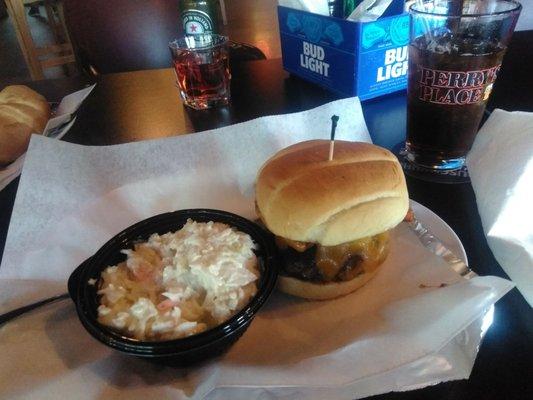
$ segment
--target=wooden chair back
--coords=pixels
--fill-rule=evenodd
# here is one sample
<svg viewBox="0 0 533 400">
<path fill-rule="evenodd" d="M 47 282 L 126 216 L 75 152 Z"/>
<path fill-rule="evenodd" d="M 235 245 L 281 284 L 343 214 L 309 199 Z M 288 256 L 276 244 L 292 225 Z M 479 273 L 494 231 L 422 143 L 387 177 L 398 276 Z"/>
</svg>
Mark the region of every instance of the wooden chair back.
<svg viewBox="0 0 533 400">
<path fill-rule="evenodd" d="M 51 28 L 55 38 L 55 43 L 40 47 L 35 44 L 29 27 L 24 6 L 25 0 L 5 0 L 8 12 L 14 26 L 18 42 L 24 57 L 31 76 L 32 80 L 39 80 L 45 78 L 44 71 L 49 68 L 66 65 L 75 62 L 73 50 L 62 21 L 62 5 L 60 1 L 54 0 L 44 0 L 44 4 L 47 16 L 47 21 Z"/>
<path fill-rule="evenodd" d="M 169 67 L 171 62 L 168 42 L 178 36 L 181 29 L 178 0 L 64 0 L 64 8 L 65 20 L 79 63 L 84 70 L 96 74 Z"/>
</svg>

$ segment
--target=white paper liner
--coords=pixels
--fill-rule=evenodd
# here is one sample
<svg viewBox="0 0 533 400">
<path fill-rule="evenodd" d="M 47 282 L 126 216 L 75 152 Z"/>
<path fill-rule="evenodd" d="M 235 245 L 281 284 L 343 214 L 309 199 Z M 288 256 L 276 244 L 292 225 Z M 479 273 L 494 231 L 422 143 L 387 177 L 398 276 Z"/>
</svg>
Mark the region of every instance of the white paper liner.
<svg viewBox="0 0 533 400">
<path fill-rule="evenodd" d="M 407 390 L 469 375 L 482 333 L 480 318 L 513 284 L 496 277 L 463 278 L 443 260 L 425 248 L 407 224 L 400 224 L 393 236 L 391 254 L 377 275 L 369 284 L 349 296 L 326 302 L 308 302 L 275 293 L 240 340 L 222 359 L 189 371 L 161 367 L 112 351 L 91 338 L 78 321 L 72 304 L 60 303 L 40 310 L 0 327 L 0 397 L 21 398 L 94 397 L 117 398 L 122 397 L 229 398 L 354 398 L 395 390 Z M 328 137 L 331 114 L 341 115 L 337 138 L 368 138 L 357 99 L 346 99 L 303 113 L 265 118 L 198 135 L 99 148 L 91 148 L 34 137 L 24 167 L 0 273 L 0 312 L 54 292 L 81 260 L 94 253 L 101 244 L 128 225 L 158 213 L 182 208 L 205 207 L 226 209 L 253 218 L 253 183 L 260 164 L 277 150 L 293 142 L 316 137 Z M 453 233 L 430 211 L 414 204 L 416 215 L 457 255 L 462 249 Z"/>
</svg>

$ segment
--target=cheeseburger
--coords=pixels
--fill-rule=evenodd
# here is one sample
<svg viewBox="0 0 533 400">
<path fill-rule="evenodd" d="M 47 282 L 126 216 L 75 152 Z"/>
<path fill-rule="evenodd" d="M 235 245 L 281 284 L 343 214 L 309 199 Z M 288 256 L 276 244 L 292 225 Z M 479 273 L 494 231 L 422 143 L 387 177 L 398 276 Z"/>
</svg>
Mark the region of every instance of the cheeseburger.
<svg viewBox="0 0 533 400">
<path fill-rule="evenodd" d="M 267 228 L 275 235 L 283 264 L 280 272 L 279 287 L 283 292 L 309 299 L 329 299 L 348 294 L 363 285 L 374 276 L 378 268 L 387 257 L 389 249 L 389 231 L 405 218 L 408 208 L 408 194 L 402 169 L 396 157 L 386 149 L 367 143 L 336 141 L 333 160 L 328 160 L 330 142 L 325 140 L 313 140 L 293 145 L 278 152 L 263 165 L 258 174 L 256 185 L 256 206 L 259 217 Z"/>
</svg>

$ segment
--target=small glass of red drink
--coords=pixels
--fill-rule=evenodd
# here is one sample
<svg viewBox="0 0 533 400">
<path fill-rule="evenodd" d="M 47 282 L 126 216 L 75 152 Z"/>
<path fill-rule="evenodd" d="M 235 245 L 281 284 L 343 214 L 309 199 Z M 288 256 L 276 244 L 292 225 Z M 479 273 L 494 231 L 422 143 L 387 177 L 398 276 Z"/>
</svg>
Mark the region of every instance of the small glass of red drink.
<svg viewBox="0 0 533 400">
<path fill-rule="evenodd" d="M 169 43 L 177 79 L 177 85 L 185 105 L 200 110 L 222 105 L 228 105 L 230 98 L 230 73 L 228 55 L 228 37 L 214 34 L 202 34 L 200 35 L 190 35 L 175 40 Z"/>
</svg>

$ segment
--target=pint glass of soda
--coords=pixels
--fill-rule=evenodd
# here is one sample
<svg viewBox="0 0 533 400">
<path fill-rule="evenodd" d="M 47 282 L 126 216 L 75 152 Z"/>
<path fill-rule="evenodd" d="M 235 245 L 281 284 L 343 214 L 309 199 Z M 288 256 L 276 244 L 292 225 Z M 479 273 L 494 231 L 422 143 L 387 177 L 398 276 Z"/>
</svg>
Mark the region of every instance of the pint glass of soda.
<svg viewBox="0 0 533 400">
<path fill-rule="evenodd" d="M 410 7 L 410 38 L 406 150 L 408 161 L 423 167 L 446 170 L 461 168 L 471 147 L 483 116 L 484 110 L 500 68 L 505 51 L 514 29 L 521 7 L 518 2 L 511 0 L 419 0 Z"/>
<path fill-rule="evenodd" d="M 176 74 L 177 84 L 182 98 L 185 105 L 199 110 L 228 104 L 230 97 L 230 75 L 228 55 L 228 37 L 214 34 L 200 34 L 182 37 L 169 43 L 171 53 Z"/>
</svg>

